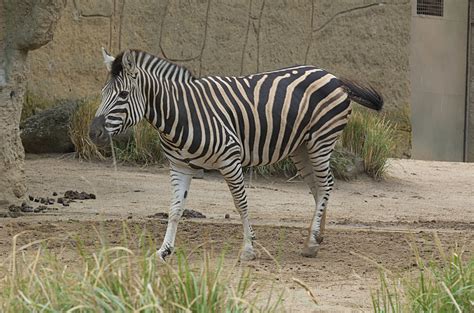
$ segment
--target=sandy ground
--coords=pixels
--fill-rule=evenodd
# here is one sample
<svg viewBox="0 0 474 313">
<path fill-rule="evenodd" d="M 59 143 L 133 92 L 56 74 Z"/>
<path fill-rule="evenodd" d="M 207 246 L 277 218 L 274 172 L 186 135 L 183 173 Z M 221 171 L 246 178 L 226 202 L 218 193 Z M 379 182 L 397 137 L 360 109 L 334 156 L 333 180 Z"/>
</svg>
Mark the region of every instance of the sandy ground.
<svg viewBox="0 0 474 313">
<path fill-rule="evenodd" d="M 472 256 L 474 245 L 474 164 L 404 160 L 391 160 L 388 178 L 380 183 L 366 177 L 351 182 L 337 181 L 329 203 L 327 231 L 322 248 L 317 258 L 309 259 L 299 255 L 313 211 L 313 201 L 305 184 L 299 181 L 288 182 L 284 179 L 254 179 L 248 191 L 251 218 L 257 234 L 259 259 L 240 266 L 251 269 L 266 286 L 276 285 L 284 289 L 284 307 L 287 312 L 355 312 L 371 310 L 370 290 L 378 285 L 378 267 L 382 266 L 394 272 L 401 272 L 413 268 L 414 260 L 410 244 L 416 244 L 424 258 L 439 258 L 438 251 L 434 245 L 433 234 L 437 234 L 446 249 L 457 245 L 464 246 L 466 257 Z M 144 168 L 121 166 L 115 171 L 110 163 L 81 162 L 67 157 L 51 156 L 47 157 L 27 156 L 26 171 L 30 195 L 37 197 L 52 196 L 53 192 L 63 193 L 69 189 L 95 193 L 98 199 L 78 201 L 67 207 L 57 206 L 59 210 L 33 214 L 15 219 L 7 218 L 0 220 L 0 258 L 5 258 L 11 249 L 11 236 L 23 230 L 29 230 L 29 240 L 76 234 L 92 246 L 98 242 L 94 228 L 100 228 L 113 241 L 122 230 L 123 221 L 138 232 L 145 227 L 161 241 L 166 226 L 164 221 L 148 217 L 157 212 L 167 212 L 170 198 L 168 169 L 157 167 Z M 237 258 L 242 238 L 240 221 L 225 183 L 217 174 L 206 174 L 204 179 L 193 179 L 186 207 L 206 214 L 206 219 L 184 220 L 179 226 L 177 245 L 189 249 L 206 242 L 212 242 L 212 249 L 231 247 L 225 258 L 231 261 Z M 320 304 L 315 306 L 304 290 L 293 283 L 292 278 L 303 280 L 314 292 Z M 228 212 L 230 219 L 223 218 Z"/>
</svg>

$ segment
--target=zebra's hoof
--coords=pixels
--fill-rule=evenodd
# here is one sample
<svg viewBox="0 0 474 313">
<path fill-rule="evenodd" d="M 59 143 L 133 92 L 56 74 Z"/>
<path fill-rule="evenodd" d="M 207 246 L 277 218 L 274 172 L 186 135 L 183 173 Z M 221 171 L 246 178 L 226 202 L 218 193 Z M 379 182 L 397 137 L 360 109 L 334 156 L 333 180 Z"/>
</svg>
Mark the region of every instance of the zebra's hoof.
<svg viewBox="0 0 474 313">
<path fill-rule="evenodd" d="M 319 246 L 307 246 L 305 247 L 304 247 L 302 252 L 302 256 L 310 258 L 312 258 L 316 257 L 319 249 Z"/>
<path fill-rule="evenodd" d="M 163 248 L 162 246 L 157 252 L 157 254 L 161 261 L 165 262 L 167 257 L 172 254 L 172 248 L 168 247 Z"/>
<path fill-rule="evenodd" d="M 240 256 L 240 260 L 243 261 L 250 261 L 256 259 L 256 255 L 254 251 L 252 250 L 250 250 L 244 249 L 241 254 Z"/>
</svg>

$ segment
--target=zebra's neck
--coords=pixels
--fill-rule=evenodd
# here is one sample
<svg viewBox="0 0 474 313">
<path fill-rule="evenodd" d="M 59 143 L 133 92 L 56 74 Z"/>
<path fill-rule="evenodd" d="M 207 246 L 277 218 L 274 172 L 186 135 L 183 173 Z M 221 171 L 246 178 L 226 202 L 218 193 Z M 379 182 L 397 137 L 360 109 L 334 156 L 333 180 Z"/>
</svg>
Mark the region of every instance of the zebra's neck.
<svg viewBox="0 0 474 313">
<path fill-rule="evenodd" d="M 136 51 L 137 66 L 141 69 L 143 73 L 151 76 L 156 79 L 162 79 L 174 81 L 179 82 L 189 81 L 194 79 L 194 77 L 190 71 L 184 67 L 153 55 L 147 53 L 142 51 Z"/>
<path fill-rule="evenodd" d="M 174 134 L 176 127 L 172 127 L 172 123 L 177 120 L 178 122 L 187 123 L 187 118 L 183 113 L 187 110 L 182 110 L 183 105 L 192 107 L 192 105 L 183 101 L 185 89 L 195 78 L 190 71 L 183 67 L 147 53 L 139 51 L 136 56 L 137 66 L 140 70 L 140 76 L 142 92 L 147 100 L 147 105 L 145 111 L 145 117 L 151 124 L 159 130 L 162 135 L 173 141 L 176 139 Z"/>
</svg>

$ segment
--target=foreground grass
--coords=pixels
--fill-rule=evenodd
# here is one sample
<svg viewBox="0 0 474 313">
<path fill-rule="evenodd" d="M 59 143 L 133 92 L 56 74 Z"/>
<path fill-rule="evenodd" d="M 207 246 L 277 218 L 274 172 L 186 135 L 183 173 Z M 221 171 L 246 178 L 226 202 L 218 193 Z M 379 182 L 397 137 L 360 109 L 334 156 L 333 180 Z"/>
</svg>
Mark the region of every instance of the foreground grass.
<svg viewBox="0 0 474 313">
<path fill-rule="evenodd" d="M 72 244 L 77 247 L 78 258 L 68 265 L 61 257 L 49 252 L 45 245 L 31 244 L 20 247 L 16 246 L 18 235 L 13 238 L 13 247 L 8 270 L 0 283 L 0 312 L 30 312 L 34 311 L 55 312 L 231 312 L 274 312 L 280 305 L 282 297 L 258 306 L 258 293 L 251 289 L 251 277 L 248 271 L 236 277 L 223 275 L 223 256 L 211 258 L 209 253 L 203 252 L 200 260 L 194 265 L 189 262 L 185 253 L 178 251 L 174 258 L 175 264 L 160 263 L 155 255 L 155 244 L 140 237 L 137 250 L 126 246 L 110 246 L 102 242 L 98 250 L 90 251 L 77 241 Z M 25 254 L 25 250 L 33 248 L 34 253 Z"/>
<path fill-rule="evenodd" d="M 420 258 L 415 246 L 413 249 L 416 256 L 416 269 L 412 272 L 400 278 L 390 279 L 385 271 L 382 271 L 380 277 L 380 287 L 372 295 L 372 300 L 374 311 L 378 313 L 394 312 L 474 312 L 474 259 L 464 260 L 462 251 L 452 251 L 448 254 L 445 253 L 440 245 L 438 245 L 439 252 L 441 256 L 441 261 L 426 261 Z"/>
</svg>

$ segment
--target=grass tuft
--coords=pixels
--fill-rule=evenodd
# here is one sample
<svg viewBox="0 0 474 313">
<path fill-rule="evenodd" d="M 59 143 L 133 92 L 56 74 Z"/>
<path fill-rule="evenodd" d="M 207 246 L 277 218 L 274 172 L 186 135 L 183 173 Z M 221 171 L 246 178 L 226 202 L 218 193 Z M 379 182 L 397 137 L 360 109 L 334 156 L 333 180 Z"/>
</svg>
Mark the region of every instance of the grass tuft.
<svg viewBox="0 0 474 313">
<path fill-rule="evenodd" d="M 96 158 L 101 160 L 105 159 L 105 152 L 94 144 L 89 137 L 89 127 L 95 114 L 100 102 L 97 98 L 90 98 L 84 100 L 79 104 L 78 108 L 71 118 L 70 128 L 69 133 L 71 140 L 75 147 L 76 154 L 80 158 L 88 160 Z"/>
<path fill-rule="evenodd" d="M 128 140 L 122 142 L 118 141 L 114 146 L 117 160 L 128 163 L 149 164 L 160 164 L 164 162 L 165 158 L 162 152 L 160 142 L 158 131 L 146 121 L 141 121 L 138 125 L 134 126 L 128 139 Z"/>
<path fill-rule="evenodd" d="M 343 147 L 363 159 L 365 171 L 368 175 L 376 179 L 382 178 L 386 171 L 388 158 L 393 154 L 395 146 L 395 127 L 390 121 L 373 113 L 366 110 L 354 110 L 345 129 L 344 130 L 340 140 Z"/>
</svg>

